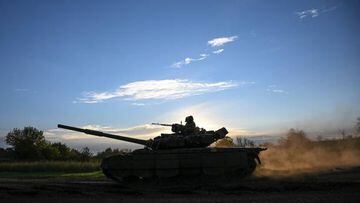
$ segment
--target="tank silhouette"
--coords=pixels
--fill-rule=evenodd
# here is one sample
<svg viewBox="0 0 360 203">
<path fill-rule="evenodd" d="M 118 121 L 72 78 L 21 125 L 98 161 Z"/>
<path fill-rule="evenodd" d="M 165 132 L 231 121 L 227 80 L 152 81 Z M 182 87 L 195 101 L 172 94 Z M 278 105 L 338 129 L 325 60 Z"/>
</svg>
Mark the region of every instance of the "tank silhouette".
<svg viewBox="0 0 360 203">
<path fill-rule="evenodd" d="M 167 134 L 163 133 L 153 139 L 145 140 L 116 135 L 88 129 L 85 129 L 59 124 L 58 127 L 74 131 L 82 132 L 87 134 L 115 139 L 138 144 L 145 146 L 144 149 L 139 149 L 129 153 L 110 156 L 102 160 L 101 167 L 102 171 L 107 177 L 119 182 L 137 179 L 160 179 L 178 177 L 224 176 L 229 175 L 246 176 L 252 173 L 260 162 L 258 155 L 261 151 L 266 150 L 265 148 L 226 148 L 208 147 L 213 143 L 220 139 L 224 138 L 228 132 L 224 127 L 214 131 L 208 131 L 202 128 L 196 127 L 192 116 L 187 116 L 185 125 L 179 124 L 167 124 L 153 123 L 153 125 L 158 125 L 171 127 L 172 133 Z"/>
</svg>

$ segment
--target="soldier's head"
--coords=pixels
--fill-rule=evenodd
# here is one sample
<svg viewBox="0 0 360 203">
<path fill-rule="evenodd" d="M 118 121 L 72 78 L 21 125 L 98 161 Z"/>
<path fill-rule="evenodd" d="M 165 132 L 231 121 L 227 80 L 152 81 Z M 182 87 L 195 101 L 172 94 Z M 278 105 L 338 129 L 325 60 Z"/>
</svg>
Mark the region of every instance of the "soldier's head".
<svg viewBox="0 0 360 203">
<path fill-rule="evenodd" d="M 193 116 L 187 116 L 185 120 L 186 123 L 190 123 L 194 122 Z"/>
</svg>

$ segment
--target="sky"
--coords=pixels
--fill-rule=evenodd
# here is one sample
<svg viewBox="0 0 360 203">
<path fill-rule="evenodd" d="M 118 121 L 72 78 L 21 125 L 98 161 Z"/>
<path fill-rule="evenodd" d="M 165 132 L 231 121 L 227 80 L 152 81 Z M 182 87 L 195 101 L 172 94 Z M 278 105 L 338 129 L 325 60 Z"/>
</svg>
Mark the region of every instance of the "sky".
<svg viewBox="0 0 360 203">
<path fill-rule="evenodd" d="M 123 142 L 73 133 L 55 128 L 59 123 L 94 129 L 147 139 L 170 130 L 148 124 L 154 122 L 173 123 L 182 121 L 188 115 L 193 115 L 198 126 L 214 130 L 224 126 L 228 128 L 231 136 L 242 135 L 272 135 L 285 132 L 291 128 L 298 128 L 314 134 L 329 135 L 342 129 L 350 131 L 360 113 L 360 8 L 359 1 L 328 0 L 324 1 L 262 1 L 258 0 L 218 1 L 82 1 L 0 0 L 0 146 L 4 145 L 4 136 L 14 128 L 33 126 L 44 131 L 48 140 L 64 142 L 72 146 L 91 146 L 93 150 L 100 146 L 126 146 Z"/>
</svg>

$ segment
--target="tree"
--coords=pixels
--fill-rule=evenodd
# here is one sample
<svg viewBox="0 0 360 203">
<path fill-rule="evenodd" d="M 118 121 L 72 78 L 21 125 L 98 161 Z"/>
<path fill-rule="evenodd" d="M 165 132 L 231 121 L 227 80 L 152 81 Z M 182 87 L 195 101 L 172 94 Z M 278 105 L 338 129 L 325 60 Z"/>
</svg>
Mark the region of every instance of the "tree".
<svg viewBox="0 0 360 203">
<path fill-rule="evenodd" d="M 46 148 L 46 146 L 50 143 L 47 143 L 43 135 L 43 132 L 33 127 L 25 127 L 21 130 L 16 128 L 9 132 L 6 137 L 6 144 L 11 145 L 14 151 L 16 158 L 23 159 L 36 159 L 43 158 L 42 155 L 42 149 Z"/>
<path fill-rule="evenodd" d="M 84 147 L 81 151 L 80 155 L 80 159 L 83 161 L 87 161 L 91 159 L 90 158 L 94 155 L 89 151 L 91 150 L 87 147 Z"/>
<path fill-rule="evenodd" d="M 132 151 L 129 149 L 118 149 L 106 148 L 105 150 L 97 153 L 95 157 L 96 158 L 101 159 L 111 156 L 119 154 L 124 154 L 129 153 Z"/>
<path fill-rule="evenodd" d="M 255 147 L 255 145 L 254 141 L 248 139 L 244 137 L 236 137 L 236 144 L 237 142 L 236 146 L 239 147 Z"/>
<path fill-rule="evenodd" d="M 357 135 L 360 135 L 360 117 L 358 117 L 357 120 L 356 127 L 355 125 L 355 130 Z"/>
<path fill-rule="evenodd" d="M 71 151 L 73 150 L 66 145 L 61 143 L 62 142 L 58 142 L 56 143 L 51 144 L 51 147 L 55 149 L 59 152 L 59 156 L 55 158 L 59 160 L 65 160 L 76 159 L 76 156 L 78 156 Z M 78 153 L 79 155 L 79 152 Z"/>
<path fill-rule="evenodd" d="M 344 140 L 346 137 L 346 132 L 343 128 L 342 130 L 339 130 L 339 132 L 341 136 L 342 139 Z"/>
<path fill-rule="evenodd" d="M 49 142 L 46 141 L 46 144 L 42 145 L 40 149 L 41 155 L 40 159 L 51 160 L 59 160 L 61 156 L 59 149 L 56 149 L 58 148 L 52 146 Z"/>
<path fill-rule="evenodd" d="M 13 155 L 12 151 L 8 149 L 0 148 L 0 162 L 6 160 L 12 160 L 14 158 Z"/>
<path fill-rule="evenodd" d="M 44 138 L 43 132 L 33 127 L 25 127 L 22 129 L 15 128 L 7 134 L 6 139 L 6 143 L 12 147 L 5 150 L 0 150 L 0 159 L 5 159 L 1 156 L 5 156 L 9 159 L 34 160 L 78 160 L 87 161 L 94 157 L 87 146 L 80 151 L 73 149 L 69 148 L 68 146 L 59 142 L 55 143 L 51 143 Z"/>
<path fill-rule="evenodd" d="M 120 153 L 119 149 L 114 149 L 114 150 L 110 148 L 105 149 L 104 151 L 100 152 L 97 153 L 96 157 L 102 159 L 113 155 L 118 154 Z"/>
<path fill-rule="evenodd" d="M 286 137 L 281 139 L 279 145 L 282 147 L 294 147 L 307 148 L 311 146 L 311 140 L 307 138 L 306 133 L 302 130 L 300 130 L 290 129 L 286 135 Z"/>
</svg>

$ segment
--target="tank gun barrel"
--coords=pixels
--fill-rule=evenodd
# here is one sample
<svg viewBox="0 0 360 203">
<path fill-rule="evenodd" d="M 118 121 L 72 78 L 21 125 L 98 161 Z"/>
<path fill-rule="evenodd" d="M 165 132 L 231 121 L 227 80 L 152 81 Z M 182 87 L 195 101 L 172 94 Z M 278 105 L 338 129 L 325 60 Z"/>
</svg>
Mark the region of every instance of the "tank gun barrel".
<svg viewBox="0 0 360 203">
<path fill-rule="evenodd" d="M 151 140 L 144 140 L 133 138 L 126 137 L 102 132 L 94 130 L 86 129 L 79 128 L 65 125 L 59 124 L 58 123 L 58 128 L 61 128 L 74 131 L 80 132 L 84 133 L 101 137 L 106 137 L 110 138 L 124 141 L 138 144 L 143 145 L 149 147 L 151 147 L 152 143 Z"/>
<path fill-rule="evenodd" d="M 174 125 L 172 124 L 168 124 L 156 123 L 152 123 L 152 125 L 156 125 L 163 126 L 171 127 Z"/>
</svg>

